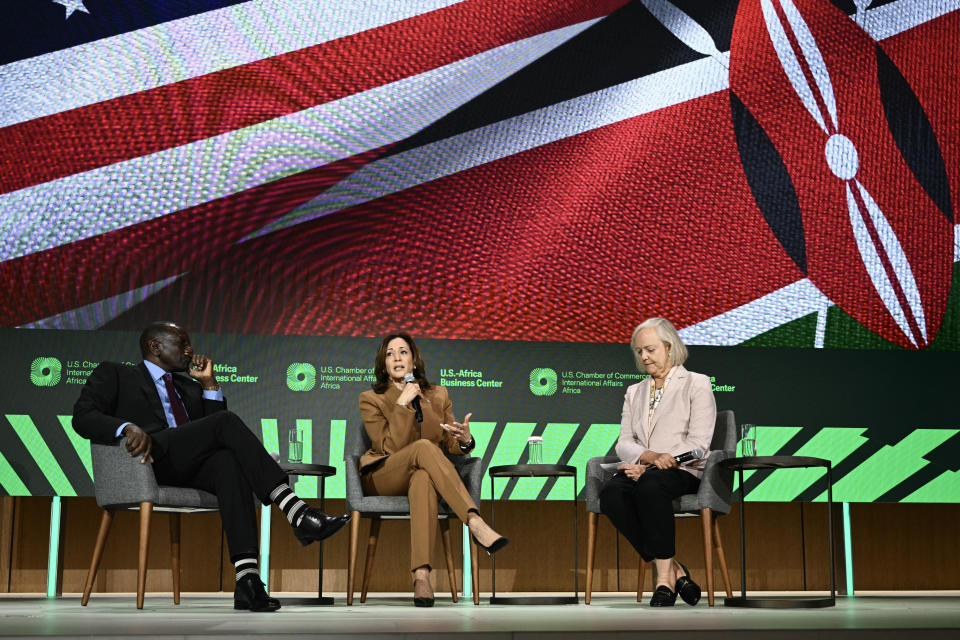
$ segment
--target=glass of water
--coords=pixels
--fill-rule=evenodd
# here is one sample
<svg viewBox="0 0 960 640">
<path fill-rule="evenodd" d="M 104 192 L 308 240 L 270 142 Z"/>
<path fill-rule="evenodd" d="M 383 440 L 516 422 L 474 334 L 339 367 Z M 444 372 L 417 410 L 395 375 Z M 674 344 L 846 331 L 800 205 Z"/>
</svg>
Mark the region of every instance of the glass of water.
<svg viewBox="0 0 960 640">
<path fill-rule="evenodd" d="M 303 437 L 299 427 L 291 429 L 288 433 L 288 443 L 289 447 L 288 452 L 288 461 L 292 463 L 301 463 L 303 459 Z"/>
<path fill-rule="evenodd" d="M 543 456 L 542 452 L 543 446 L 543 436 L 532 436 L 528 438 L 528 464 L 543 464 Z"/>
<path fill-rule="evenodd" d="M 749 457 L 757 455 L 756 438 L 756 425 L 752 424 L 741 424 L 740 456 Z"/>
</svg>

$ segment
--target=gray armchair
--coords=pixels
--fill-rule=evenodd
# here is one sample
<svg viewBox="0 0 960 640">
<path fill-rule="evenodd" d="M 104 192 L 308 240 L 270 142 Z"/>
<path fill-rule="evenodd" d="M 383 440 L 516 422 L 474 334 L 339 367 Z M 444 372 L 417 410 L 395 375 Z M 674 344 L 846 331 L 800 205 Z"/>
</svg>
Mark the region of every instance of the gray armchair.
<svg viewBox="0 0 960 640">
<path fill-rule="evenodd" d="M 699 515 L 702 519 L 707 592 L 709 605 L 714 606 L 713 554 L 717 553 L 727 596 L 732 597 L 730 581 L 716 517 L 730 513 L 732 500 L 733 472 L 719 467 L 722 460 L 736 455 L 736 425 L 733 411 L 718 411 L 710 451 L 698 493 L 681 496 L 673 502 L 675 517 L 692 517 Z M 585 488 L 586 509 L 588 514 L 587 563 L 585 603 L 589 604 L 591 599 L 598 516 L 601 512 L 599 495 L 603 484 L 613 475 L 601 469 L 601 463 L 617 462 L 618 458 L 614 456 L 592 458 L 587 462 Z M 645 566 L 641 556 L 639 563 L 637 594 L 637 602 L 641 601 Z"/>
<path fill-rule="evenodd" d="M 180 513 L 213 512 L 218 510 L 217 498 L 212 494 L 196 489 L 158 485 L 151 464 L 140 464 L 138 457 L 131 457 L 124 448 L 125 438 L 115 445 L 90 444 L 96 500 L 103 512 L 81 602 L 83 606 L 87 605 L 113 519 L 115 511 L 140 511 L 137 608 L 143 609 L 151 517 L 153 510 L 170 512 L 170 531 L 174 604 L 180 604 Z"/>
<path fill-rule="evenodd" d="M 359 458 L 372 446 L 362 423 L 357 427 L 347 429 L 344 452 L 347 508 L 351 511 L 347 588 L 347 605 L 353 604 L 356 561 L 361 516 L 371 520 L 360 602 L 365 602 L 382 521 L 390 519 L 409 519 L 410 509 L 408 496 L 364 496 L 359 470 Z M 482 478 L 481 459 L 468 456 L 448 456 L 456 468 L 474 502 L 479 506 Z M 458 601 L 453 559 L 449 520 L 457 516 L 441 498 L 438 507 L 438 518 L 453 603 Z M 471 536 L 471 548 L 473 599 L 475 605 L 479 604 L 478 550 Z"/>
</svg>

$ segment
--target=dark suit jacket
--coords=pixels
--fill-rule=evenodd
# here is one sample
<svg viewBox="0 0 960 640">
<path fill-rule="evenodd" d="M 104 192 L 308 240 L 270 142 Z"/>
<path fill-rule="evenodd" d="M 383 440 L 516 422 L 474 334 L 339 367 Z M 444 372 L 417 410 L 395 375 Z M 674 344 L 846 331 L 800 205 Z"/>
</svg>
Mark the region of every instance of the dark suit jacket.
<svg viewBox="0 0 960 640">
<path fill-rule="evenodd" d="M 158 392 L 146 366 L 142 363 L 134 366 L 111 362 L 102 362 L 91 374 L 81 391 L 80 397 L 74 405 L 73 427 L 78 434 L 95 442 L 112 445 L 116 440 L 116 432 L 119 426 L 130 421 L 151 435 L 168 427 Z M 197 419 L 226 408 L 225 402 L 204 399 L 201 385 L 187 375 L 173 374 L 174 385 L 182 399 L 190 419 Z"/>
</svg>

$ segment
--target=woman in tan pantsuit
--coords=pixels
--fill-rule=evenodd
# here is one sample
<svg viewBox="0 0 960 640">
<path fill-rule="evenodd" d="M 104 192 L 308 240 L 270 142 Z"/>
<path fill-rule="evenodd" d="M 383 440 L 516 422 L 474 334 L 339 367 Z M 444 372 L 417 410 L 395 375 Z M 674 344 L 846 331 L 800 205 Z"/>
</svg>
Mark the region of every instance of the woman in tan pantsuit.
<svg viewBox="0 0 960 640">
<path fill-rule="evenodd" d="M 414 574 L 414 602 L 416 606 L 432 606 L 434 599 L 429 579 L 431 554 L 436 537 L 439 494 L 467 526 L 478 544 L 491 554 L 506 545 L 507 539 L 496 533 L 484 522 L 456 470 L 445 454 L 465 455 L 474 448 L 475 442 L 469 431 L 469 413 L 462 423 L 456 421 L 445 387 L 431 385 L 425 375 L 422 357 L 411 337 L 403 332 L 386 336 L 379 347 L 375 361 L 373 389 L 360 394 L 359 403 L 364 425 L 373 446 L 360 459 L 360 470 L 364 491 L 369 495 L 408 495 L 411 509 L 411 569 Z M 422 411 L 422 424 L 418 425 L 415 406 L 418 400 Z M 405 381 L 405 376 L 412 376 L 412 382 Z"/>
</svg>

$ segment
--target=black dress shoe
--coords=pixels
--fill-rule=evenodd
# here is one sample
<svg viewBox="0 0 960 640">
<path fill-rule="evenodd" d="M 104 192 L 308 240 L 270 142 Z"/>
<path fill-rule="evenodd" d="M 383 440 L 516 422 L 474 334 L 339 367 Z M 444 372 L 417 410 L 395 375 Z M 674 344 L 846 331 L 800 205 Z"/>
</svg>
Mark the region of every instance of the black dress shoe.
<svg viewBox="0 0 960 640">
<path fill-rule="evenodd" d="M 474 543 L 490 555 L 505 547 L 509 542 L 508 538 L 502 536 L 498 538 L 489 546 L 485 546 L 480 543 L 475 536 L 472 536 Z"/>
<path fill-rule="evenodd" d="M 254 574 L 246 574 L 236 582 L 234 597 L 234 608 L 238 610 L 248 610 L 256 612 L 272 612 L 278 610 L 281 606 L 278 600 L 267 596 L 259 575 Z"/>
<path fill-rule="evenodd" d="M 677 594 L 668 587 L 661 584 L 655 591 L 650 601 L 650 606 L 655 607 L 663 607 L 674 606 Z"/>
<path fill-rule="evenodd" d="M 691 606 L 696 605 L 701 597 L 701 588 L 689 577 L 689 572 L 684 565 L 677 563 L 685 573 L 678 579 L 674 588 L 684 602 Z"/>
<path fill-rule="evenodd" d="M 308 507 L 304 512 L 299 524 L 293 527 L 294 534 L 302 546 L 306 546 L 315 541 L 323 540 L 332 535 L 349 522 L 351 518 L 350 514 L 344 514 L 340 516 L 328 516 L 318 509 Z"/>
</svg>

